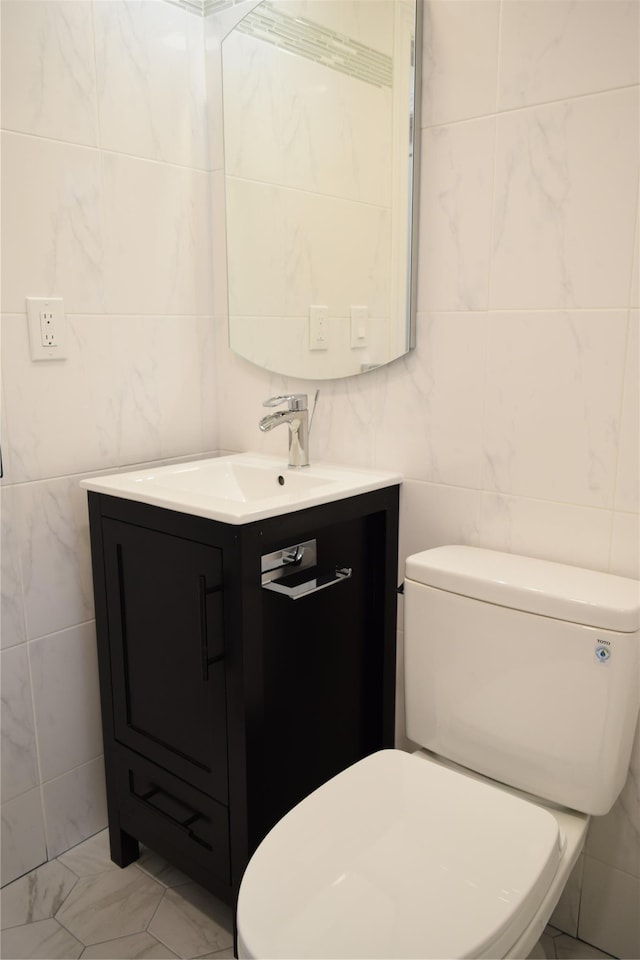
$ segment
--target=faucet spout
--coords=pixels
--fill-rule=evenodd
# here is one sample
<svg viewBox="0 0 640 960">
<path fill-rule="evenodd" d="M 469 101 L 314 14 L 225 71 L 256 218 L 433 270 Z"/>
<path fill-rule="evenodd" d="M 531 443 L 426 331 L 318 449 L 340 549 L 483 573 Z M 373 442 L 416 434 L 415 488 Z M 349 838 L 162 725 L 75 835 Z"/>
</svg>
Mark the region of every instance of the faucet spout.
<svg viewBox="0 0 640 960">
<path fill-rule="evenodd" d="M 263 432 L 267 432 L 271 430 L 282 423 L 288 422 L 288 411 L 278 411 L 273 413 L 265 415 L 259 422 L 259 429 Z"/>
<path fill-rule="evenodd" d="M 288 401 L 288 409 L 268 414 L 259 421 L 259 428 L 262 432 L 266 432 L 283 423 L 287 423 L 289 427 L 289 468 L 299 468 L 309 465 L 309 440 L 307 399 L 306 395 L 294 395 L 282 397 L 276 397 L 264 402 L 263 406 L 273 406 L 284 401 Z"/>
</svg>

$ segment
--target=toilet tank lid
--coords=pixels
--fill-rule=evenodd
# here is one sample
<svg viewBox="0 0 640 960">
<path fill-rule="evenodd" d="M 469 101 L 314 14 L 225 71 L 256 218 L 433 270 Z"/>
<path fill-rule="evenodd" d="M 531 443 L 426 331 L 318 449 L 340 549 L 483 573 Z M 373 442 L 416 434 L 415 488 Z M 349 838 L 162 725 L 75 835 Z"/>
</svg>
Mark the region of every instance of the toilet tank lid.
<svg viewBox="0 0 640 960">
<path fill-rule="evenodd" d="M 549 561 L 468 546 L 450 545 L 431 549 L 408 557 L 406 563 L 406 578 L 436 588 L 498 605 L 603 629 L 631 633 L 640 629 L 640 583 L 636 580 Z"/>
</svg>

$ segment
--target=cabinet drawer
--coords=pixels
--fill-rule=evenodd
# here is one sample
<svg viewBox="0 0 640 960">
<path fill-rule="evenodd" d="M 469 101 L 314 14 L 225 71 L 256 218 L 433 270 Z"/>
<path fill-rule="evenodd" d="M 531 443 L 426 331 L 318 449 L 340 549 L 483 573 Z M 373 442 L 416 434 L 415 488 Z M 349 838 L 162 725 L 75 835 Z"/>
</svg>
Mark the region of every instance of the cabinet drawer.
<svg viewBox="0 0 640 960">
<path fill-rule="evenodd" d="M 228 808 L 159 767 L 123 749 L 118 755 L 118 787 L 121 828 L 135 836 L 147 845 L 188 872 L 191 864 L 198 864 L 224 883 L 228 883 L 230 876 L 229 827 Z"/>
</svg>

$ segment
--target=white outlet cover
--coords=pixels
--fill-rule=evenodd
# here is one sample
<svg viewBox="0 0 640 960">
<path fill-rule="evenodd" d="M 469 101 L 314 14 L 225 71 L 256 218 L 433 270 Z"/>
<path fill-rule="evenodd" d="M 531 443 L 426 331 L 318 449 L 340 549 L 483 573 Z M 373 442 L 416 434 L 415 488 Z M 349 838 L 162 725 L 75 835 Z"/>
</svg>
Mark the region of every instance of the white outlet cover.
<svg viewBox="0 0 640 960">
<path fill-rule="evenodd" d="M 31 357 L 32 361 L 53 360 L 61 360 L 66 358 L 66 320 L 63 299 L 56 297 L 41 298 L 27 297 L 26 302 Z M 45 345 L 44 340 L 42 318 L 43 313 L 49 314 L 51 318 L 49 323 L 50 333 L 55 338 L 55 345 Z"/>
</svg>

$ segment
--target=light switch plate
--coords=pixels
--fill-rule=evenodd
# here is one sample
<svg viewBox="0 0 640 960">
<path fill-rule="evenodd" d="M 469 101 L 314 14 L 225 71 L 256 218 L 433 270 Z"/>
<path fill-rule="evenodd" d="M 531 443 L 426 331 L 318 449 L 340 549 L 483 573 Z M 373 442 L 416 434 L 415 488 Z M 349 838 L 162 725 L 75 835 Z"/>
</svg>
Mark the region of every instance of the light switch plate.
<svg viewBox="0 0 640 960">
<path fill-rule="evenodd" d="M 351 305 L 351 349 L 363 348 L 368 345 L 368 326 L 369 310 L 367 305 Z"/>
</svg>

